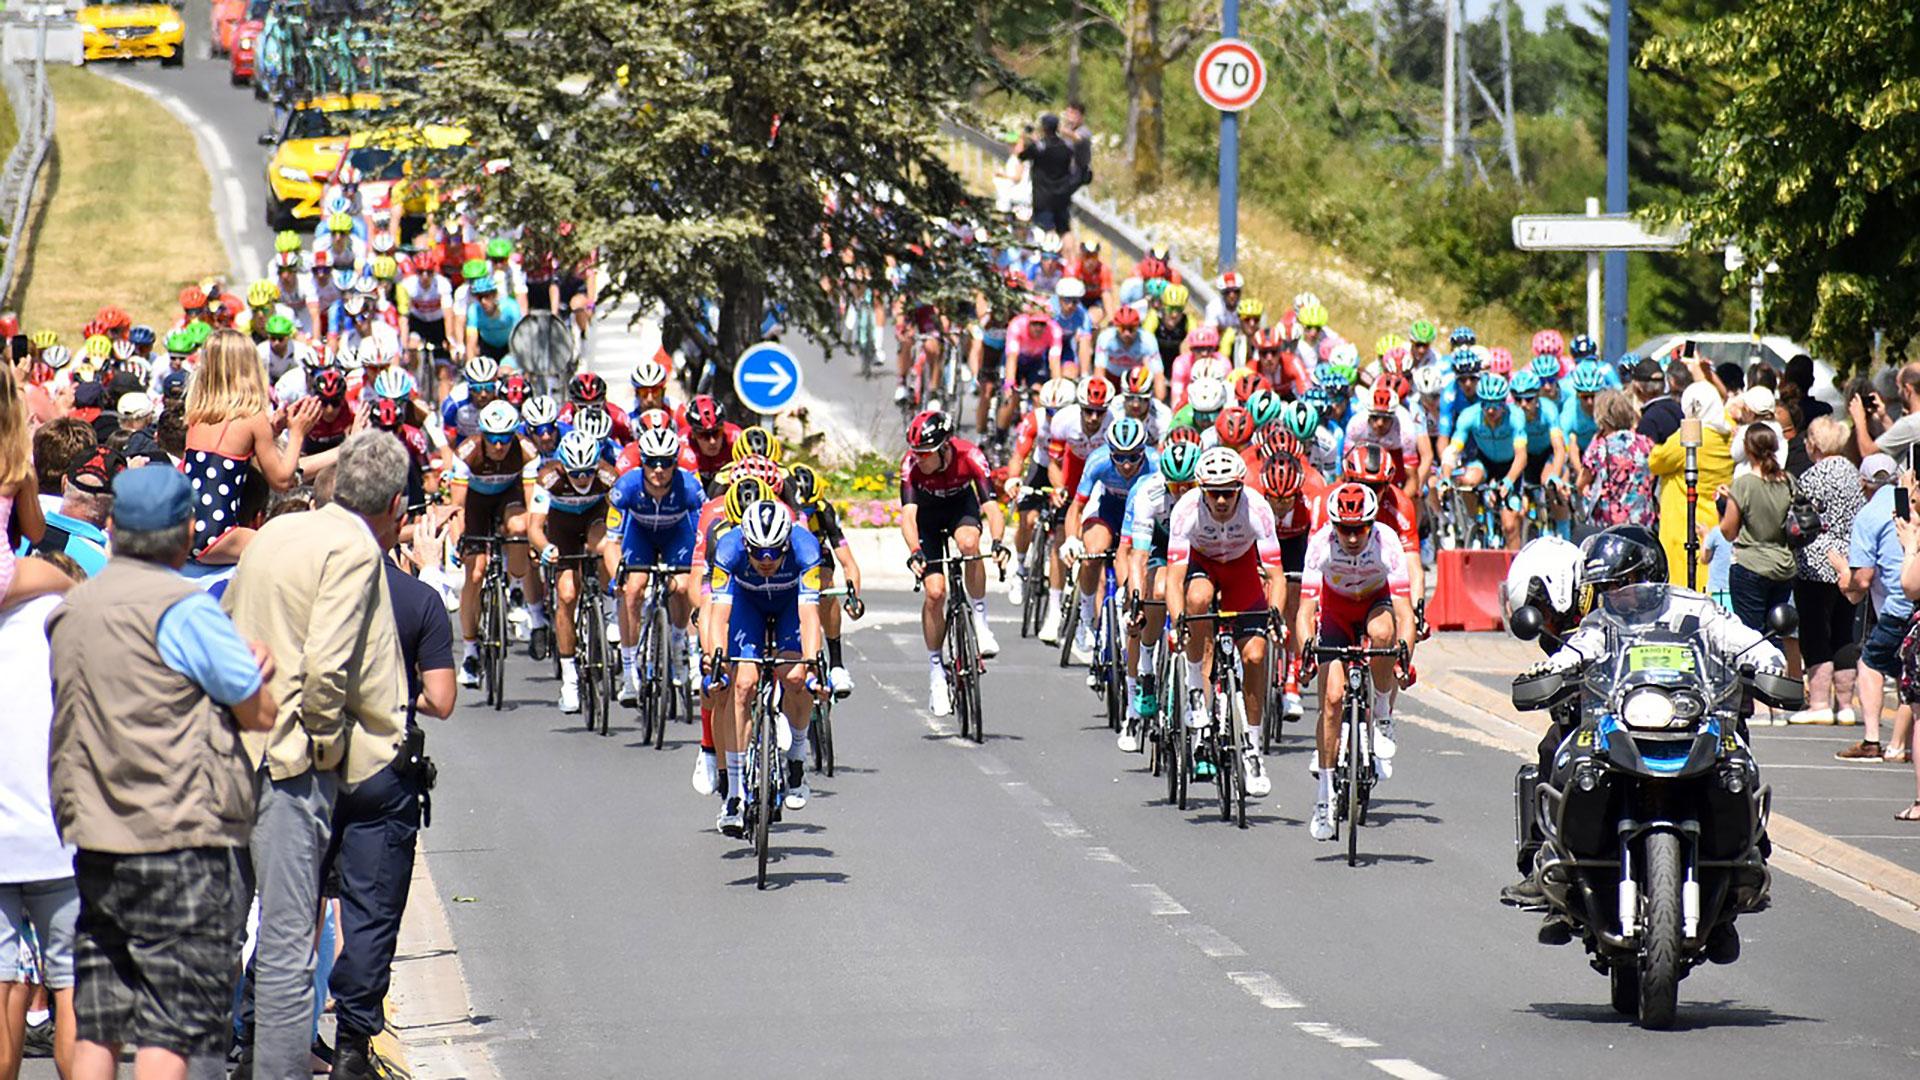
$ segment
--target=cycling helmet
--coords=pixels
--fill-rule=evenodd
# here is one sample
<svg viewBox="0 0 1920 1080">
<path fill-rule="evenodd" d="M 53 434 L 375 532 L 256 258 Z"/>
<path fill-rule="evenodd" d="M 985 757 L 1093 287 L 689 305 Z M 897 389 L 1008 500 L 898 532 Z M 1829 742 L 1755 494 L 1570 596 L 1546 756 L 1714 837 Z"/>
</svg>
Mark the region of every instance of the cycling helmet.
<svg viewBox="0 0 1920 1080">
<path fill-rule="evenodd" d="M 1338 485 L 1328 495 L 1326 501 L 1327 519 L 1337 526 L 1353 527 L 1373 524 L 1377 517 L 1379 508 L 1378 497 L 1372 489 L 1363 483 L 1348 481 Z"/>
<path fill-rule="evenodd" d="M 1336 365 L 1330 362 L 1324 362 L 1317 365 L 1313 372 L 1313 382 L 1318 387 L 1330 390 L 1345 390 L 1351 386 L 1352 372 L 1350 368 Z"/>
<path fill-rule="evenodd" d="M 522 418 L 529 428 L 538 429 L 557 424 L 559 413 L 558 403 L 549 395 L 542 394 L 529 397 L 521 408 Z M 385 378 L 390 372 L 382 374 L 381 378 Z"/>
<path fill-rule="evenodd" d="M 1240 301 L 1236 307 L 1236 313 L 1239 318 L 1258 320 L 1264 316 L 1264 302 L 1254 298 L 1245 298 Z"/>
<path fill-rule="evenodd" d="M 1270 458 L 1263 464 L 1260 475 L 1261 485 L 1267 495 L 1275 499 L 1283 499 L 1296 496 L 1303 486 L 1304 476 L 1296 459 L 1290 456 L 1281 455 Z"/>
<path fill-rule="evenodd" d="M 1221 292 L 1242 290 L 1244 286 L 1244 280 L 1237 272 L 1227 271 L 1219 275 L 1215 281 L 1215 288 Z"/>
<path fill-rule="evenodd" d="M 1257 353 L 1266 353 L 1280 351 L 1286 347 L 1287 341 L 1277 326 L 1264 326 L 1254 333 L 1253 346 Z"/>
<path fill-rule="evenodd" d="M 1263 430 L 1256 440 L 1256 444 L 1263 459 L 1272 458 L 1276 456 L 1288 456 L 1300 461 L 1305 458 L 1306 452 L 1301 440 L 1283 426 L 1276 426 Z"/>
<path fill-rule="evenodd" d="M 1459 325 L 1449 334 L 1449 344 L 1456 349 L 1477 344 L 1477 337 L 1473 329 L 1465 325 Z"/>
<path fill-rule="evenodd" d="M 1236 448 L 1244 447 L 1253 435 L 1255 426 L 1249 413 L 1245 408 L 1237 405 L 1222 410 L 1215 421 L 1215 431 L 1222 444 Z"/>
<path fill-rule="evenodd" d="M 206 307 L 208 303 L 207 293 L 201 288 L 196 286 L 189 286 L 181 291 L 178 298 L 180 306 L 184 309 L 190 311 L 202 309 Z"/>
<path fill-rule="evenodd" d="M 917 454 L 929 454 L 937 452 L 947 445 L 953 435 L 953 425 L 950 417 L 943 412 L 926 411 L 914 417 L 909 426 L 907 434 L 907 442 L 910 449 Z M 739 442 L 745 442 L 744 431 Z"/>
<path fill-rule="evenodd" d="M 518 428 L 520 420 L 518 412 L 511 404 L 503 400 L 497 400 L 488 404 L 481 412 L 479 418 L 479 427 L 482 432 L 493 435 L 511 434 Z"/>
<path fill-rule="evenodd" d="M 469 384 L 485 384 L 498 382 L 499 374 L 499 364 L 493 359 L 484 355 L 471 358 L 465 363 L 462 374 Z"/>
<path fill-rule="evenodd" d="M 1076 402 L 1084 409 L 1102 409 L 1109 406 L 1114 390 L 1113 384 L 1102 375 L 1091 375 L 1081 380 L 1076 391 Z"/>
<path fill-rule="evenodd" d="M 1487 370 L 1493 373 L 1503 375 L 1510 375 L 1513 369 L 1513 359 L 1510 351 L 1502 347 L 1493 347 L 1488 349 Z"/>
<path fill-rule="evenodd" d="M 296 341 L 291 345 L 289 352 L 292 362 L 303 370 L 311 370 L 326 364 L 319 351 L 306 342 Z M 190 340 L 186 340 L 183 334 L 177 332 L 169 336 L 167 350 L 170 353 L 184 356 L 192 351 L 193 346 Z"/>
<path fill-rule="evenodd" d="M 1116 419 L 1109 426 L 1106 433 L 1106 444 L 1113 455 L 1137 454 L 1145 448 L 1148 440 L 1148 433 L 1145 425 L 1135 418 L 1122 416 Z"/>
<path fill-rule="evenodd" d="M 1217 350 L 1220 346 L 1220 336 L 1219 329 L 1216 325 L 1208 324 L 1197 327 L 1189 334 L 1186 344 L 1190 351 L 1210 350 Z"/>
<path fill-rule="evenodd" d="M 123 339 L 112 341 L 112 354 L 114 359 L 118 361 L 129 361 L 135 357 L 135 346 L 129 341 Z"/>
<path fill-rule="evenodd" d="M 336 212 L 329 217 L 327 224 L 329 233 L 342 234 L 351 233 L 353 226 L 352 216 L 344 212 Z"/>
<path fill-rule="evenodd" d="M 1510 384 L 1506 376 L 1495 373 L 1488 373 L 1481 378 L 1477 386 L 1476 397 L 1481 403 L 1491 405 L 1505 405 L 1510 391 Z"/>
<path fill-rule="evenodd" d="M 1152 301 L 1162 301 L 1168 286 L 1168 281 L 1162 276 L 1145 277 L 1142 287 L 1142 293 Z"/>
<path fill-rule="evenodd" d="M 1196 478 L 1201 487 L 1218 488 L 1236 487 L 1244 482 L 1247 467 L 1239 452 L 1224 446 L 1215 446 L 1204 451 L 1199 458 L 1196 468 Z"/>
<path fill-rule="evenodd" d="M 778 466 L 768 458 L 752 455 L 733 463 L 730 467 L 729 478 L 751 477 L 762 483 L 770 494 L 777 494 L 782 486 L 782 473 Z"/>
<path fill-rule="evenodd" d="M 669 377 L 669 373 L 665 365 L 661 364 L 657 358 L 645 358 L 635 365 L 630 375 L 631 384 L 636 390 L 664 387 Z"/>
<path fill-rule="evenodd" d="M 133 326 L 128 332 L 128 340 L 137 347 L 145 347 L 152 346 L 156 339 L 156 332 L 152 327 L 143 324 Z"/>
<path fill-rule="evenodd" d="M 1461 347 L 1451 352 L 1450 359 L 1453 374 L 1457 376 L 1479 375 L 1483 367 L 1482 360 L 1479 354 L 1469 347 Z"/>
<path fill-rule="evenodd" d="M 1376 444 L 1358 444 L 1348 448 L 1344 458 L 1342 472 L 1347 479 L 1364 484 L 1375 485 L 1390 483 L 1396 470 L 1393 460 L 1383 447 Z"/>
<path fill-rule="evenodd" d="M 1565 342 L 1559 331 L 1551 329 L 1544 329 L 1535 333 L 1530 341 L 1531 352 L 1536 355 L 1550 355 L 1557 358 L 1565 352 Z"/>
<path fill-rule="evenodd" d="M 1589 335 L 1581 334 L 1574 337 L 1568 347 L 1569 357 L 1576 361 L 1596 358 L 1598 354 L 1598 345 Z"/>
<path fill-rule="evenodd" d="M 1393 387 L 1384 379 L 1375 383 L 1370 392 L 1368 412 L 1372 415 L 1391 416 L 1395 414 L 1400 401 Z"/>
<path fill-rule="evenodd" d="M 100 361 L 108 359 L 112 353 L 112 340 L 105 335 L 96 333 L 88 337 L 84 344 L 84 354 L 93 360 Z"/>
<path fill-rule="evenodd" d="M 186 332 L 190 335 L 196 348 L 205 344 L 211 337 L 213 333 L 213 327 L 209 323 L 196 319 L 185 327 Z"/>
<path fill-rule="evenodd" d="M 568 399 L 575 404 L 590 404 L 601 403 L 606 400 L 607 389 L 605 380 L 598 375 L 591 372 L 581 372 L 574 375 L 568 385 Z"/>
<path fill-rule="evenodd" d="M 1161 297 L 1163 307 L 1170 309 L 1184 309 L 1190 298 L 1190 290 L 1185 285 L 1174 283 L 1167 286 Z"/>
<path fill-rule="evenodd" d="M 294 325 L 291 318 L 283 314 L 275 314 L 268 318 L 265 329 L 268 336 L 272 338 L 286 338 L 291 336 L 294 331 Z"/>
<path fill-rule="evenodd" d="M 400 403 L 394 400 L 385 398 L 376 398 L 372 403 L 369 416 L 373 424 L 383 430 L 398 431 L 402 426 L 404 417 Z"/>
<path fill-rule="evenodd" d="M 1160 473 L 1166 483 L 1191 483 L 1195 479 L 1197 463 L 1203 452 L 1197 442 L 1175 441 L 1169 440 L 1161 451 L 1159 463 Z"/>
<path fill-rule="evenodd" d="M 1299 326 L 1306 329 L 1323 328 L 1327 325 L 1329 315 L 1327 309 L 1323 304 L 1316 302 L 1301 308 L 1296 309 L 1295 315 Z"/>
<path fill-rule="evenodd" d="M 1174 428 L 1168 432 L 1163 441 L 1162 450 L 1164 454 L 1166 448 L 1176 445 L 1188 445 L 1193 447 L 1197 450 L 1203 448 L 1204 438 L 1196 428 L 1183 426 Z"/>
<path fill-rule="evenodd" d="M 1640 364 L 1642 359 L 1637 353 L 1629 352 L 1621 355 L 1616 362 L 1616 366 L 1624 379 L 1636 379 L 1634 371 Z"/>
<path fill-rule="evenodd" d="M 1573 387 L 1576 393 L 1597 393 L 1608 387 L 1604 369 L 1596 360 L 1585 360 L 1577 365 L 1572 374 Z"/>
<path fill-rule="evenodd" d="M 348 389 L 344 374 L 337 368 L 327 367 L 312 373 L 309 379 L 309 389 L 314 396 L 327 403 L 338 403 L 344 400 Z"/>
<path fill-rule="evenodd" d="M 50 367 L 56 370 L 63 369 L 70 362 L 71 356 L 69 351 L 65 346 L 55 345 L 43 347 L 40 358 L 44 362 Z"/>
<path fill-rule="evenodd" d="M 382 351 L 380 344 L 372 338 L 364 338 L 358 344 L 354 352 L 354 366 L 361 368 L 383 367 L 388 359 Z"/>
<path fill-rule="evenodd" d="M 1639 525 L 1622 525 L 1608 528 L 1587 538 L 1581 545 L 1582 563 L 1580 574 L 1581 584 L 1588 590 L 1607 590 L 1630 584 L 1666 582 L 1667 578 L 1667 562 L 1664 549 L 1652 532 Z"/>
<path fill-rule="evenodd" d="M 1071 277 L 1062 277 L 1055 285 L 1055 295 L 1062 299 L 1082 299 L 1085 295 L 1085 285 L 1080 279 Z"/>
<path fill-rule="evenodd" d="M 1263 428 L 1277 421 L 1283 414 L 1285 403 L 1271 388 L 1262 387 L 1258 389 L 1247 399 L 1246 408 L 1256 428 Z"/>
<path fill-rule="evenodd" d="M 375 257 L 371 263 L 371 270 L 373 278 L 377 281 L 392 281 L 398 274 L 398 263 L 396 259 L 389 255 L 382 254 Z"/>
<path fill-rule="evenodd" d="M 469 283 L 491 276 L 491 266 L 483 259 L 468 259 L 463 262 L 461 268 L 461 276 L 464 281 Z"/>
<path fill-rule="evenodd" d="M 1115 311 L 1112 318 L 1112 324 L 1117 329 L 1138 329 L 1141 324 L 1141 316 L 1138 310 L 1129 306 L 1122 306 Z"/>
<path fill-rule="evenodd" d="M 300 235 L 292 230 L 283 230 L 275 234 L 274 247 L 277 254 L 297 253 L 303 245 Z"/>
<path fill-rule="evenodd" d="M 274 264 L 276 271 L 292 271 L 296 273 L 303 269 L 305 265 L 301 256 L 297 251 L 288 251 L 275 255 Z"/>
<path fill-rule="evenodd" d="M 255 308 L 262 308 L 270 306 L 280 299 L 280 290 L 276 284 L 269 280 L 259 280 L 252 283 L 248 288 L 247 299 L 249 306 Z"/>
<path fill-rule="evenodd" d="M 1319 425 L 1319 409 L 1309 402 L 1302 400 L 1298 400 L 1288 405 L 1282 419 L 1283 426 L 1298 439 L 1304 442 L 1312 438 Z"/>
<path fill-rule="evenodd" d="M 469 286 L 471 296 L 478 297 L 497 294 L 498 284 L 493 277 L 489 276 L 476 279 Z"/>
<path fill-rule="evenodd" d="M 413 388 L 411 376 L 406 372 L 397 368 L 391 368 L 380 373 L 373 381 L 373 391 L 377 397 L 397 400 L 409 397 Z"/>
<path fill-rule="evenodd" d="M 557 459 L 566 472 L 585 472 L 596 469 L 601 459 L 599 443 L 582 431 L 574 430 L 562 435 L 557 448 Z"/>
<path fill-rule="evenodd" d="M 736 476 L 728 486 L 725 497 L 725 512 L 729 523 L 738 524 L 744 514 L 746 507 L 768 497 L 772 488 L 762 479 L 752 476 Z"/>
<path fill-rule="evenodd" d="M 1434 323 L 1425 319 L 1419 319 L 1412 323 L 1407 335 L 1412 342 L 1431 345 L 1436 338 L 1438 331 Z"/>
<path fill-rule="evenodd" d="M 1230 374 L 1229 381 L 1236 403 L 1241 406 L 1245 406 L 1255 392 L 1263 388 L 1271 388 L 1271 383 L 1252 369 L 1242 368 Z"/>
<path fill-rule="evenodd" d="M 784 505 L 768 499 L 761 499 L 745 507 L 739 526 L 742 537 L 749 549 L 766 550 L 780 550 L 786 547 L 791 537 L 793 526 L 792 517 Z"/>
<path fill-rule="evenodd" d="M 388 255 L 396 249 L 396 242 L 392 233 L 383 229 L 374 232 L 370 237 L 369 246 L 373 252 L 379 255 Z"/>
<path fill-rule="evenodd" d="M 1136 265 L 1135 272 L 1138 277 L 1149 280 L 1159 279 L 1164 280 L 1169 277 L 1170 271 L 1166 262 L 1149 254 Z"/>
<path fill-rule="evenodd" d="M 677 434 L 670 428 L 653 428 L 639 433 L 634 444 L 642 460 L 664 458 L 677 459 L 681 450 L 681 443 Z"/>
<path fill-rule="evenodd" d="M 1296 312 L 1311 306 L 1321 304 L 1321 300 L 1313 291 L 1308 290 L 1298 293 L 1293 297 L 1291 307 Z"/>
<path fill-rule="evenodd" d="M 613 420 L 604 407 L 594 406 L 575 409 L 572 419 L 574 429 L 586 434 L 598 443 L 610 438 L 613 428 Z"/>
<path fill-rule="evenodd" d="M 812 467 L 803 463 L 796 463 L 788 472 L 788 488 L 795 501 L 803 506 L 813 505 L 820 492 L 818 476 Z"/>
<path fill-rule="evenodd" d="M 757 425 L 742 429 L 735 441 L 732 455 L 735 462 L 749 456 L 764 456 L 777 465 L 783 458 L 783 446 L 777 436 L 764 426 Z M 951 435 L 950 423 L 947 432 Z"/>
<path fill-rule="evenodd" d="M 1343 368 L 1356 373 L 1361 361 L 1361 357 L 1358 346 L 1350 342 L 1341 342 L 1332 349 L 1327 361 L 1337 368 Z M 1348 381 L 1352 381 L 1351 374 Z"/>
<path fill-rule="evenodd" d="M 656 407 L 644 410 L 631 417 L 633 430 L 637 432 L 660 429 L 671 429 L 673 425 L 672 417 L 668 410 Z"/>
<path fill-rule="evenodd" d="M 1531 397 L 1536 396 L 1540 393 L 1542 384 L 1540 379 L 1531 368 L 1523 368 L 1513 374 L 1510 380 L 1510 392 L 1516 397 Z"/>
<path fill-rule="evenodd" d="M 1543 384 L 1557 380 L 1561 371 L 1561 362 L 1559 356 L 1544 353 L 1534 356 L 1528 368 Z"/>
<path fill-rule="evenodd" d="M 54 346 L 58 340 L 57 332 L 50 330 L 39 330 L 32 335 L 30 341 L 33 346 L 40 349 L 44 349 Z"/>
<path fill-rule="evenodd" d="M 1122 381 L 1121 391 L 1125 396 L 1138 397 L 1150 396 L 1154 381 L 1153 370 L 1143 365 L 1127 372 Z"/>
<path fill-rule="evenodd" d="M 1039 397 L 1039 406 L 1052 410 L 1064 408 L 1074 402 L 1077 391 L 1075 384 L 1070 380 L 1062 378 L 1053 378 L 1042 385 Z"/>
<path fill-rule="evenodd" d="M 710 395 L 699 395 L 690 401 L 685 411 L 685 419 L 690 429 L 697 433 L 705 434 L 721 431 L 724 427 L 717 403 Z"/>
<path fill-rule="evenodd" d="M 1188 387 L 1188 404 L 1195 415 L 1204 414 L 1210 416 L 1217 413 L 1225 406 L 1227 399 L 1227 386 L 1222 380 L 1206 378 L 1193 380 Z"/>
<path fill-rule="evenodd" d="M 510 239 L 502 237 L 496 237 L 488 242 L 486 249 L 486 257 L 490 260 L 501 260 L 510 258 L 513 253 L 514 245 Z"/>
</svg>

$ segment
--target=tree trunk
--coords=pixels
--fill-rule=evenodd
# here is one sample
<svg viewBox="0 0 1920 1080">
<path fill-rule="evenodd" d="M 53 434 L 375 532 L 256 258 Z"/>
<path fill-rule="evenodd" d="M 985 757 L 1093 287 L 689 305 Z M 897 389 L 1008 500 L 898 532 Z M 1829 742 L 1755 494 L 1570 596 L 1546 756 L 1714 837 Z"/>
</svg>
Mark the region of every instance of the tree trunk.
<svg viewBox="0 0 1920 1080">
<path fill-rule="evenodd" d="M 1514 114 L 1513 95 L 1512 52 L 1510 33 L 1510 12 L 1513 0 L 1495 0 L 1498 4 L 1498 23 L 1501 45 L 1503 110 L 1502 117 L 1504 148 L 1508 157 L 1511 173 L 1516 186 L 1523 183 L 1520 161 L 1517 146 L 1517 122 Z"/>
<path fill-rule="evenodd" d="M 1083 31 L 1082 22 L 1076 17 L 1071 28 L 1068 45 L 1066 92 L 1065 96 L 1068 101 L 1080 100 L 1081 61 L 1081 51 Z"/>
<path fill-rule="evenodd" d="M 973 33 L 973 42 L 975 50 L 982 56 L 990 54 L 992 49 L 992 18 L 993 8 L 989 0 L 976 0 Z M 974 99 L 978 101 L 984 89 L 984 85 L 976 84 L 973 94 Z"/>
<path fill-rule="evenodd" d="M 1459 8 L 1455 23 L 1457 30 L 1454 40 L 1455 47 L 1458 51 L 1456 89 L 1459 98 L 1457 108 L 1457 131 L 1463 153 L 1473 153 L 1472 140 L 1473 136 L 1471 75 L 1472 68 L 1468 43 L 1468 24 L 1463 0 L 1445 0 L 1450 4 L 1456 4 Z"/>
<path fill-rule="evenodd" d="M 1162 108 L 1166 60 L 1160 42 L 1160 0 L 1131 0 L 1129 16 L 1130 119 L 1132 124 L 1127 138 L 1131 146 L 1132 179 L 1137 192 L 1156 191 L 1161 184 L 1164 143 Z"/>
<path fill-rule="evenodd" d="M 747 412 L 734 393 L 733 372 L 735 362 L 746 349 L 759 341 L 761 320 L 766 308 L 764 279 L 746 268 L 732 267 L 721 274 L 722 289 L 716 338 L 718 354 L 715 358 L 715 371 L 709 391 L 722 404 L 725 415 L 742 416 Z"/>
<path fill-rule="evenodd" d="M 1456 149 L 1455 133 L 1456 127 L 1455 67 L 1457 56 L 1455 41 L 1457 33 L 1456 6 L 1454 0 L 1442 0 L 1445 5 L 1443 25 L 1441 158 L 1443 170 L 1451 174 L 1454 165 Z"/>
</svg>

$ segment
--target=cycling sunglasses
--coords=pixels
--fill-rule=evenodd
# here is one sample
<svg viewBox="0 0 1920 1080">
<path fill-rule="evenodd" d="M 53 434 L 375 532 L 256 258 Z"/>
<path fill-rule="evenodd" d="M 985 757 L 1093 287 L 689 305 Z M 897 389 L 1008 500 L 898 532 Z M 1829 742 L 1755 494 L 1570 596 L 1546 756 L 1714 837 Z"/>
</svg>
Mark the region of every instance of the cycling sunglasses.
<svg viewBox="0 0 1920 1080">
<path fill-rule="evenodd" d="M 598 472 L 597 467 L 590 467 L 590 468 L 578 470 L 567 470 L 567 475 L 572 479 L 577 480 L 581 480 L 593 477 Z"/>
<path fill-rule="evenodd" d="M 559 428 L 557 424 L 546 424 L 533 427 L 529 431 L 536 437 L 558 436 L 559 432 Z"/>
<path fill-rule="evenodd" d="M 1231 502 L 1239 497 L 1242 488 L 1237 486 L 1230 488 L 1208 488 L 1203 490 L 1205 499 Z"/>
<path fill-rule="evenodd" d="M 746 548 L 749 559 L 756 562 L 769 563 L 783 559 L 785 555 L 784 549 L 776 548 L 759 548 L 750 546 Z"/>
<path fill-rule="evenodd" d="M 1109 458 L 1115 466 L 1130 466 L 1137 465 L 1143 462 L 1145 458 L 1144 452 L 1123 454 L 1114 454 Z"/>
<path fill-rule="evenodd" d="M 1348 538 L 1358 538 L 1372 532 L 1372 525 L 1345 525 L 1335 524 L 1335 530 L 1342 536 Z"/>
<path fill-rule="evenodd" d="M 492 395 L 498 393 L 498 386 L 497 382 L 479 382 L 477 383 L 469 383 L 469 389 L 471 393 L 486 394 Z"/>
<path fill-rule="evenodd" d="M 487 444 L 497 446 L 503 446 L 512 443 L 514 439 L 514 435 L 510 433 L 504 434 L 485 433 L 483 438 Z"/>
<path fill-rule="evenodd" d="M 1540 395 L 1537 393 L 1530 393 L 1526 394 L 1514 394 L 1513 397 L 1515 401 L 1523 404 L 1537 400 Z"/>
<path fill-rule="evenodd" d="M 678 458 L 672 457 L 644 457 L 642 461 L 643 467 L 651 469 L 670 469 L 676 467 Z"/>
<path fill-rule="evenodd" d="M 1081 409 L 1082 416 L 1098 417 L 1103 416 L 1108 412 L 1108 408 L 1104 406 L 1082 406 Z"/>
</svg>

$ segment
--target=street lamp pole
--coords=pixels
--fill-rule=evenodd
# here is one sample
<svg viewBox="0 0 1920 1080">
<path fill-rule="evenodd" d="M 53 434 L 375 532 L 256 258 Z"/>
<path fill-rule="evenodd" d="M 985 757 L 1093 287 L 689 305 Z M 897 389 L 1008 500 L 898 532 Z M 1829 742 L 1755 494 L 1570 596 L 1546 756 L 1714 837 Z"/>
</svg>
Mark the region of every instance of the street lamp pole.
<svg viewBox="0 0 1920 1080">
<path fill-rule="evenodd" d="M 1608 213 L 1621 214 L 1628 212 L 1628 154 L 1627 137 L 1629 36 L 1628 31 L 1628 0 L 1610 0 L 1607 110 L 1607 165 L 1606 196 Z M 1604 260 L 1605 294 L 1605 324 L 1604 355 L 1609 361 L 1617 358 L 1627 347 L 1628 254 L 1620 251 L 1607 253 Z"/>
<path fill-rule="evenodd" d="M 1220 116 L 1219 170 L 1219 240 L 1218 257 L 1219 271 L 1224 272 L 1234 267 L 1237 256 L 1238 163 L 1239 149 L 1238 113 L 1233 111 L 1221 111 Z M 1224 0 L 1222 7 L 1222 31 L 1225 38 L 1236 38 L 1239 34 L 1239 0 Z"/>
</svg>

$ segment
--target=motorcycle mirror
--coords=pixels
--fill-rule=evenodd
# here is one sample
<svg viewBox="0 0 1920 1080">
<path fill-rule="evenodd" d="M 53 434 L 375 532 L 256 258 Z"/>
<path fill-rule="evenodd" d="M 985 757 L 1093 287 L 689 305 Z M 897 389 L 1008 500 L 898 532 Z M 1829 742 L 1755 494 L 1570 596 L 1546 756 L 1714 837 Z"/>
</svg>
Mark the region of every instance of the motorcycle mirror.
<svg viewBox="0 0 1920 1080">
<path fill-rule="evenodd" d="M 1799 628 L 1799 621 L 1796 609 L 1790 605 L 1781 604 L 1773 607 L 1767 614 L 1767 625 L 1772 634 L 1778 637 L 1791 637 Z"/>
<path fill-rule="evenodd" d="M 257 143 L 262 146 L 272 146 L 276 145 L 278 141 L 276 133 L 272 131 L 263 131 L 256 138 Z"/>
<path fill-rule="evenodd" d="M 1530 605 L 1522 605 L 1513 612 L 1509 619 L 1509 627 L 1514 636 L 1522 640 L 1533 640 L 1539 637 L 1545 626 L 1544 616 L 1538 609 Z"/>
</svg>

